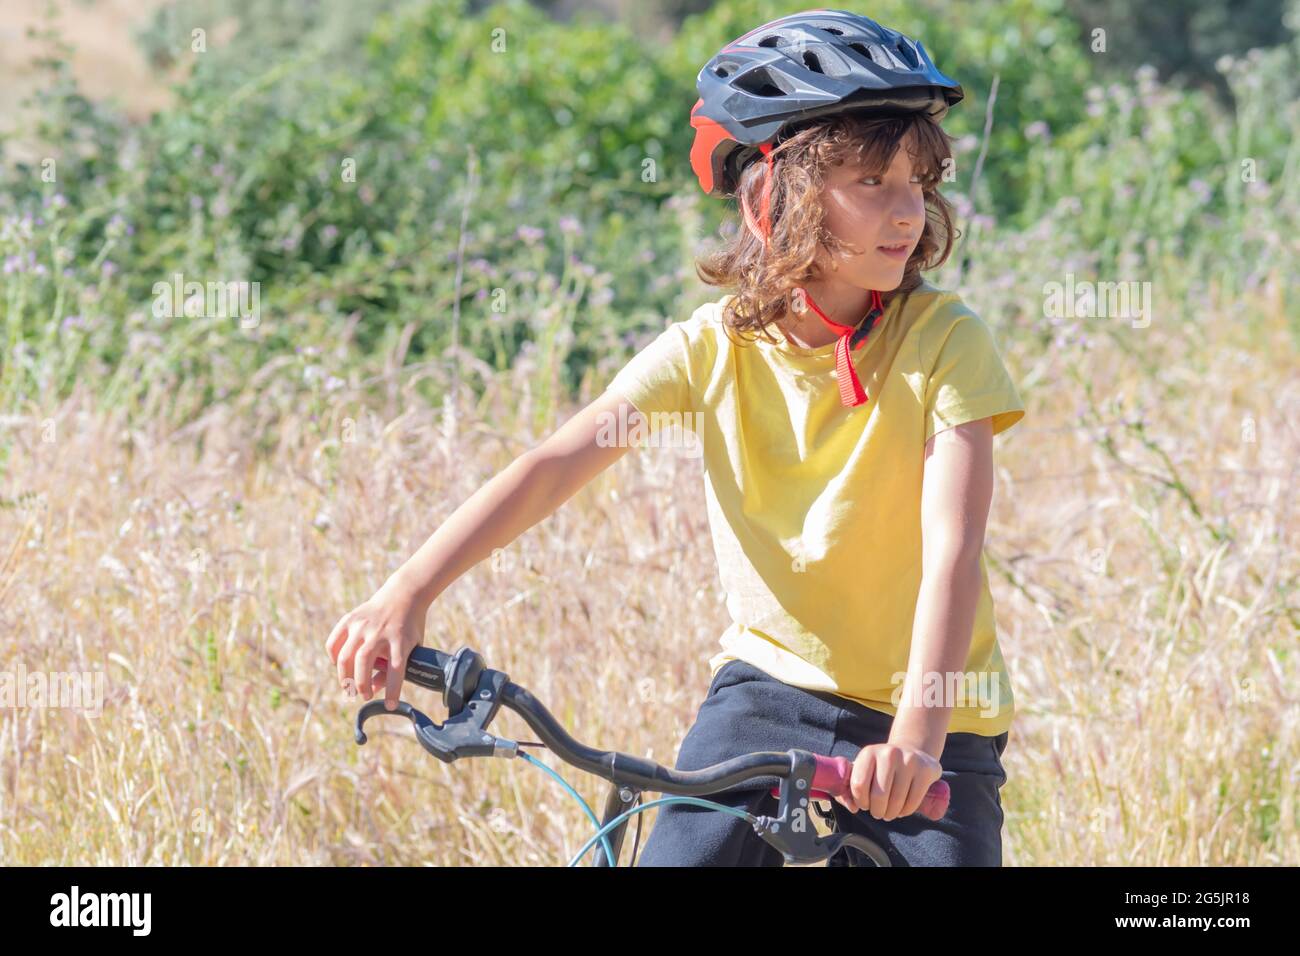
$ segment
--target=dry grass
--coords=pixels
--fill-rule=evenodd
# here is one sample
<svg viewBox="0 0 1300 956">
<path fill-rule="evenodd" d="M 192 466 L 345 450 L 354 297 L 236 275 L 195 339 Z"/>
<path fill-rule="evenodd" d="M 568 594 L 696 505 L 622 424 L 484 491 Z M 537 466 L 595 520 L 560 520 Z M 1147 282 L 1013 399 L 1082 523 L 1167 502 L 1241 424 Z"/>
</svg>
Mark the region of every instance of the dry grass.
<svg viewBox="0 0 1300 956">
<path fill-rule="evenodd" d="M 99 719 L 52 708 L 0 709 L 0 862 L 7 864 L 559 864 L 591 833 L 583 814 L 544 774 L 517 761 L 434 762 L 411 740 L 405 722 L 378 720 L 364 749 L 350 739 L 357 704 L 340 694 L 321 644 L 333 624 L 483 481 L 531 443 L 532 404 L 501 381 L 477 407 L 507 410 L 484 422 L 464 407 L 460 435 L 445 442 L 435 413 L 408 396 L 406 413 L 384 422 L 343 401 L 329 421 L 290 421 L 272 450 L 254 454 L 258 435 L 218 410 L 196 430 L 130 430 L 79 399 L 8 421 L 11 454 L 0 491 L 0 669 L 105 670 L 108 695 Z M 1295 794 L 1300 765 L 1297 737 L 1295 486 L 1300 398 L 1276 288 L 1223 305 L 1221 313 L 1252 317 L 1254 340 L 1233 323 L 1210 324 L 1204 348 L 1172 368 L 1200 369 L 1182 392 L 1133 377 L 1111 344 L 1070 360 L 1098 395 L 1150 395 L 1142 434 L 1111 420 L 1104 434 L 1077 419 L 1085 393 L 1063 372 L 1035 392 L 1030 417 L 999 444 L 999 482 L 987 544 L 1000 628 L 1020 707 L 1006 756 L 1006 864 L 1264 864 L 1300 862 Z M 431 612 L 426 642 L 449 649 L 467 641 L 539 696 L 582 741 L 671 761 L 708 684 L 706 660 L 724 623 L 695 462 L 644 452 L 626 458 L 509 548 L 496 568 L 484 563 L 447 591 Z M 605 784 L 574 772 L 567 776 L 599 811 Z M 498 732 L 531 740 L 522 720 L 505 713 Z M 442 705 L 414 687 L 408 695 L 438 720 Z"/>
</svg>

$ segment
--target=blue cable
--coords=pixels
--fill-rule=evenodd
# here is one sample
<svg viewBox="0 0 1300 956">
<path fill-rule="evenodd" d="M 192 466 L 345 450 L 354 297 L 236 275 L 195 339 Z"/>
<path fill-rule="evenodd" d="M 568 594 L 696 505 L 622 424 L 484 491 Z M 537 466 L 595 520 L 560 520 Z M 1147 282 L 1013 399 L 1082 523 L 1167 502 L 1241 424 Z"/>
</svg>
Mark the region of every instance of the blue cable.
<svg viewBox="0 0 1300 956">
<path fill-rule="evenodd" d="M 571 795 L 576 799 L 581 806 L 593 825 L 599 828 L 599 820 L 586 802 L 566 780 L 550 767 L 520 749 L 518 756 L 547 772 Z M 603 836 L 603 829 L 599 834 L 607 859 L 611 866 L 616 866 L 617 862 L 611 848 L 608 839 Z M 583 853 L 595 842 L 593 838 L 583 849 Z"/>
<path fill-rule="evenodd" d="M 574 867 L 585 853 L 599 840 L 608 845 L 605 833 L 621 824 L 625 819 L 659 805 L 677 802 L 706 807 L 728 813 L 748 821 L 751 816 L 747 811 L 700 798 L 685 796 L 669 796 L 657 799 L 624 812 L 600 829 L 579 851 L 567 866 Z"/>
<path fill-rule="evenodd" d="M 589 805 L 564 778 L 551 768 L 521 749 L 517 755 L 552 776 L 580 805 L 594 826 L 598 827 L 597 833 L 588 840 L 569 863 L 569 867 L 576 867 L 578 862 L 597 842 L 601 843 L 611 867 L 618 864 L 606 834 L 634 815 L 663 804 L 679 802 L 715 809 L 748 820 L 751 815 L 743 810 L 700 798 L 687 796 L 668 796 L 632 808 L 616 817 L 603 827 Z"/>
</svg>

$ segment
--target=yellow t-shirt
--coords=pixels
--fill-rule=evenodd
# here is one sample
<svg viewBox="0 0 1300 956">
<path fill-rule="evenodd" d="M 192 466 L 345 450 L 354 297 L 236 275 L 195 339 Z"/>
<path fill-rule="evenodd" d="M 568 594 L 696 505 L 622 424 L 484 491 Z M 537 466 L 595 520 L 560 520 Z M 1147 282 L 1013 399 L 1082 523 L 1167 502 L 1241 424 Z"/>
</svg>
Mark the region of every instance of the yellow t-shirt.
<svg viewBox="0 0 1300 956">
<path fill-rule="evenodd" d="M 835 376 L 834 343 L 813 350 L 793 346 L 772 328 L 781 344 L 733 342 L 722 325 L 721 311 L 729 296 L 702 305 L 685 321 L 673 323 L 628 362 L 608 385 L 646 417 L 650 436 L 674 420 L 686 423 L 704 460 L 704 487 L 716 558 L 732 624 L 720 637 L 721 651 L 709 660 L 714 675 L 729 660 L 742 659 L 788 684 L 842 696 L 893 716 L 907 666 L 922 567 L 921 506 L 924 443 L 937 431 L 990 416 L 995 435 L 1022 419 L 1025 409 L 987 325 L 955 295 L 923 281 L 919 289 L 891 301 L 864 344 L 850 354 L 870 402 L 853 408 L 842 406 Z M 948 731 L 994 736 L 1008 729 L 1015 714 L 1010 682 L 995 634 L 994 609 L 982 554 L 981 587 L 961 694 L 956 697 Z M 936 695 L 945 691 L 940 678 L 923 689 Z M 949 684 L 945 697 L 931 700 L 953 700 L 958 687 Z"/>
</svg>

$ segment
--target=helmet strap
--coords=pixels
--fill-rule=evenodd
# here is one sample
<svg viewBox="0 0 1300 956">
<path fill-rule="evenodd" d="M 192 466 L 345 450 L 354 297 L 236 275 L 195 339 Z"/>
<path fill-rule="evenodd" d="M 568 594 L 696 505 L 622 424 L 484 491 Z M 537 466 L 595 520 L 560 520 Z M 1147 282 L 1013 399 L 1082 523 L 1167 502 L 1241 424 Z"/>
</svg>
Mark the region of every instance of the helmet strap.
<svg viewBox="0 0 1300 956">
<path fill-rule="evenodd" d="M 869 396 L 859 379 L 849 353 L 864 343 L 867 336 L 883 312 L 883 300 L 879 290 L 871 290 L 871 308 L 857 326 L 847 326 L 833 321 L 818 307 L 806 290 L 800 287 L 806 301 L 816 315 L 830 328 L 840 336 L 836 343 L 835 352 L 837 378 L 842 405 L 852 407 L 869 402 Z"/>
<path fill-rule="evenodd" d="M 765 250 L 768 246 L 771 229 L 770 216 L 770 200 L 774 170 L 773 166 L 772 147 L 771 143 L 761 143 L 758 147 L 766 158 L 766 166 L 760 204 L 760 218 L 756 221 L 742 193 L 741 205 L 745 223 L 753 235 L 763 243 Z"/>
</svg>

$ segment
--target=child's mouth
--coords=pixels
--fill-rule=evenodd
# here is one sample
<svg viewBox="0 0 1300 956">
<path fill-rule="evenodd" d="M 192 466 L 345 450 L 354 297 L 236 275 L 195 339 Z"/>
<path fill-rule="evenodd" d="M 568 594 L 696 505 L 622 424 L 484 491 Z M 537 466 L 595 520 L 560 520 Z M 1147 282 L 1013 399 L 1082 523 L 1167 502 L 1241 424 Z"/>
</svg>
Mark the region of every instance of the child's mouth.
<svg viewBox="0 0 1300 956">
<path fill-rule="evenodd" d="M 889 258 L 897 260 L 906 260 L 910 252 L 910 244 L 906 243 L 899 243 L 895 244 L 877 246 L 877 251 Z"/>
</svg>

